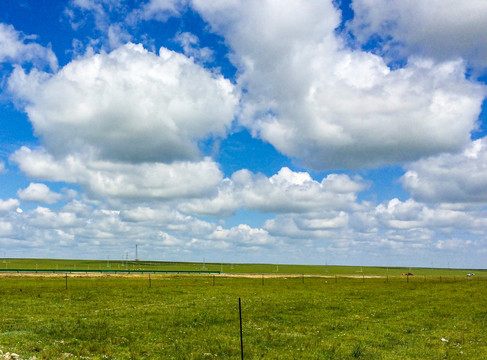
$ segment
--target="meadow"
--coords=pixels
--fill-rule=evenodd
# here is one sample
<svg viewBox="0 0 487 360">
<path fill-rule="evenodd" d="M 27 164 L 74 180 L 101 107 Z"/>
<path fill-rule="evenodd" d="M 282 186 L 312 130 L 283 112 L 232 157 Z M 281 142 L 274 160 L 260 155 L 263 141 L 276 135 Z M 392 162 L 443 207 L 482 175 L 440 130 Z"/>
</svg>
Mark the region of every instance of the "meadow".
<svg viewBox="0 0 487 360">
<path fill-rule="evenodd" d="M 143 271 L 147 272 L 156 271 L 181 272 L 219 272 L 229 274 L 294 274 L 317 275 L 350 275 L 359 276 L 364 275 L 372 276 L 376 275 L 383 276 L 398 276 L 404 273 L 412 272 L 415 276 L 458 276 L 463 277 L 468 273 L 474 273 L 479 276 L 487 276 L 487 270 L 483 269 L 476 270 L 431 268 L 351 266 L 321 265 L 261 264 L 217 263 L 203 263 L 151 261 L 117 260 L 82 260 L 60 259 L 2 259 L 0 263 L 0 271 L 7 269 L 13 270 L 18 269 L 36 270 L 40 272 L 46 270 L 58 271 L 79 272 L 87 271 L 92 272 L 132 272 Z"/>
<path fill-rule="evenodd" d="M 4 274 L 0 276 L 0 351 L 19 354 L 23 359 L 240 359 L 240 344 L 238 298 L 242 300 L 242 327 L 245 359 L 483 359 L 487 351 L 485 333 L 487 314 L 484 303 L 487 291 L 487 279 L 482 276 L 467 278 L 464 274 L 448 273 L 408 277 L 394 276 L 303 276 L 296 272 L 294 276 L 259 275 L 235 276 L 216 274 L 187 275 L 145 274 L 118 275 L 112 274 Z M 347 269 L 350 274 L 358 270 Z"/>
</svg>

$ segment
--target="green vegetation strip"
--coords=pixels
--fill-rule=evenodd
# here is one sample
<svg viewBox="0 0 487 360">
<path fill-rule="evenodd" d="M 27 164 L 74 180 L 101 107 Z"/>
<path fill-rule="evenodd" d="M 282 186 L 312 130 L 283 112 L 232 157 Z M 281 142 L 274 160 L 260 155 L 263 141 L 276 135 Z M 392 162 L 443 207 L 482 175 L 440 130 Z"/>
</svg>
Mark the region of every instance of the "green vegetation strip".
<svg viewBox="0 0 487 360">
<path fill-rule="evenodd" d="M 40 270 L 28 269 L 0 269 L 0 274 L 1 272 L 8 273 L 70 273 L 102 273 L 125 274 L 150 274 L 148 273 L 157 274 L 219 274 L 219 271 L 188 270 L 184 271 L 170 270 L 95 270 L 81 269 L 77 270 L 71 269 L 44 269 Z"/>
<path fill-rule="evenodd" d="M 22 359 L 222 359 L 240 359 L 238 298 L 242 299 L 243 340 L 246 359 L 441 359 L 483 359 L 487 351 L 487 340 L 485 333 L 487 314 L 484 303 L 487 293 L 487 281 L 481 278 L 460 281 L 458 276 L 429 277 L 393 277 L 389 278 L 343 277 L 331 278 L 294 276 L 288 277 L 255 276 L 250 277 L 202 275 L 92 276 L 65 276 L 61 274 L 29 275 L 5 274 L 0 277 L 0 351 L 20 354 Z"/>
<path fill-rule="evenodd" d="M 154 271 L 171 272 L 194 271 L 198 272 L 203 271 L 219 272 L 229 274 L 255 273 L 262 274 L 294 274 L 317 275 L 339 275 L 370 276 L 376 275 L 387 276 L 400 275 L 404 273 L 412 273 L 416 276 L 464 276 L 468 273 L 473 273 L 477 276 L 487 276 L 487 269 L 451 269 L 429 268 L 397 267 L 376 267 L 321 265 L 259 264 L 219 263 L 201 263 L 154 261 L 114 260 L 82 260 L 60 259 L 31 259 L 5 258 L 0 260 L 0 269 L 15 270 L 19 269 L 40 270 L 84 271 L 103 270 L 116 271 L 120 270 L 129 271 Z"/>
</svg>

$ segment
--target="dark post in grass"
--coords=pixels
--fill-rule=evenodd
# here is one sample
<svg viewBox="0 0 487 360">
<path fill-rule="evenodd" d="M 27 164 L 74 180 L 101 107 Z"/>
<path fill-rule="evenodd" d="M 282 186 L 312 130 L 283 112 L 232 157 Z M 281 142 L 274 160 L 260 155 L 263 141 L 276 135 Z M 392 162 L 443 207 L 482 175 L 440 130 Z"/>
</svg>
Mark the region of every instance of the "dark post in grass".
<svg viewBox="0 0 487 360">
<path fill-rule="evenodd" d="M 213 275 L 213 286 L 215 286 L 215 275 Z"/>
<path fill-rule="evenodd" d="M 302 274 L 302 282 L 304 285 L 304 274 Z"/>
<path fill-rule="evenodd" d="M 239 309 L 240 327 L 240 335 L 241 353 L 241 358 L 242 360 L 244 359 L 243 344 L 243 340 L 242 323 L 242 317 L 241 302 L 241 298 L 239 298 Z"/>
<path fill-rule="evenodd" d="M 151 277 L 149 272 L 149 288 L 151 288 Z"/>
<path fill-rule="evenodd" d="M 65 288 L 67 291 L 68 287 L 68 275 L 66 272 L 65 277 Z"/>
<path fill-rule="evenodd" d="M 262 274 L 262 286 L 264 286 L 264 274 Z"/>
</svg>

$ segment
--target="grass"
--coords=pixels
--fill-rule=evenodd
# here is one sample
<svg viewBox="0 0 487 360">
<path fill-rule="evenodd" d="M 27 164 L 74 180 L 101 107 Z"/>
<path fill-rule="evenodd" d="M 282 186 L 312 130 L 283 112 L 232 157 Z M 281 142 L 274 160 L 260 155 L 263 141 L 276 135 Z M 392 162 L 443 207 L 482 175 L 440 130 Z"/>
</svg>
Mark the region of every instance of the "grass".
<svg viewBox="0 0 487 360">
<path fill-rule="evenodd" d="M 68 290 L 64 275 L 29 276 L 8 275 L 0 277 L 0 350 L 19 353 L 22 358 L 51 359 L 240 359 L 238 298 L 242 299 L 244 350 L 247 359 L 481 359 L 487 351 L 485 332 L 487 313 L 483 302 L 487 292 L 487 281 L 483 278 L 467 279 L 453 276 L 443 277 L 411 277 L 408 282 L 402 277 L 376 278 L 265 277 L 246 278 L 202 275 L 184 276 L 152 274 L 150 280 L 148 275 L 125 276 L 109 275 L 87 277 L 68 274 Z"/>
<path fill-rule="evenodd" d="M 487 276 L 487 270 L 483 269 L 474 270 L 456 269 L 420 268 L 398 267 L 375 267 L 320 265 L 298 265 L 276 264 L 249 264 L 227 263 L 200 263 L 178 262 L 110 260 L 103 261 L 95 260 L 36 259 L 2 259 L 0 263 L 0 270 L 7 269 L 56 270 L 79 271 L 94 270 L 108 271 L 131 270 L 160 271 L 218 271 L 229 274 L 244 273 L 284 274 L 347 275 L 389 275 L 393 276 L 411 272 L 417 276 L 465 276 L 468 272 L 473 272 L 479 276 Z"/>
</svg>

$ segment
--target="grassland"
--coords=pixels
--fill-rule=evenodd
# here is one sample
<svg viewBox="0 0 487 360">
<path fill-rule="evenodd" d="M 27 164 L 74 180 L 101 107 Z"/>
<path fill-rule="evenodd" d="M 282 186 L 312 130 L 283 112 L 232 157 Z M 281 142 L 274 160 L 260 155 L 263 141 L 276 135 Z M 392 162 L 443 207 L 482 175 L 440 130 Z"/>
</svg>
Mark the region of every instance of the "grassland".
<svg viewBox="0 0 487 360">
<path fill-rule="evenodd" d="M 378 275 L 385 276 L 389 275 L 393 276 L 400 275 L 405 272 L 410 272 L 418 276 L 460 276 L 464 277 L 467 273 L 472 272 L 479 276 L 487 276 L 487 270 L 483 269 L 476 270 L 456 269 L 422 268 L 400 267 L 374 267 L 323 265 L 298 265 L 276 264 L 250 264 L 228 263 L 200 263 L 180 262 L 105 260 L 107 261 L 93 260 L 38 259 L 2 259 L 0 263 L 0 270 L 5 269 L 26 269 L 42 271 L 46 270 L 71 271 L 75 272 L 80 271 L 180 271 L 213 271 L 230 274 L 296 274 L 319 275 L 348 275 L 365 276 Z"/>
<path fill-rule="evenodd" d="M 476 276 L 467 279 L 465 270 L 437 269 L 411 269 L 417 275 L 407 278 L 396 275 L 410 269 L 275 265 L 161 263 L 73 261 L 69 260 L 7 259 L 8 268 L 53 269 L 94 270 L 98 267 L 142 269 L 179 270 L 197 271 L 203 268 L 228 273 L 266 273 L 244 277 L 227 275 L 97 274 L 0 274 L 0 351 L 19 354 L 24 359 L 240 359 L 238 299 L 242 298 L 244 350 L 245 359 L 482 359 L 487 352 L 487 339 L 484 334 L 487 323 L 487 312 L 484 303 L 487 293 L 487 278 L 482 271 L 474 270 Z M 296 274 L 277 276 L 281 273 Z"/>
<path fill-rule="evenodd" d="M 67 276 L 63 274 L 21 275 L 8 274 L 0 277 L 0 351 L 20 354 L 22 358 L 53 359 L 240 359 L 238 298 L 242 299 L 244 350 L 246 359 L 483 359 L 487 351 L 485 332 L 487 317 L 484 301 L 487 294 L 487 279 L 480 277 L 467 278 L 454 273 L 437 276 L 393 277 L 332 277 L 272 276 L 236 277 L 217 275 L 149 275 L 110 275 L 84 276 L 73 274 Z"/>
</svg>

